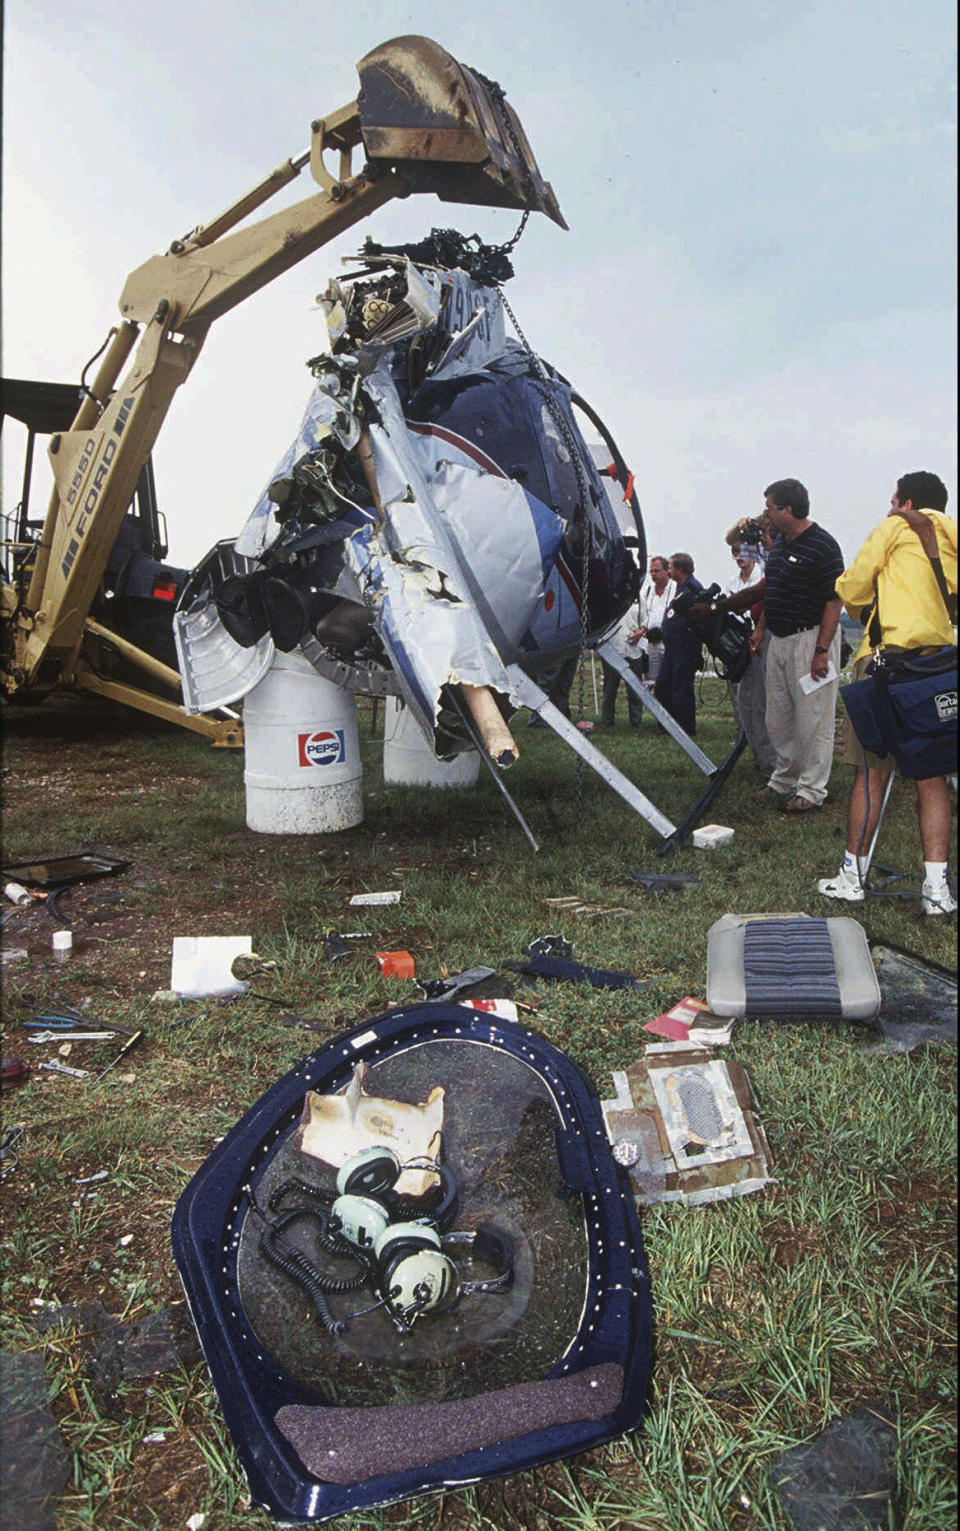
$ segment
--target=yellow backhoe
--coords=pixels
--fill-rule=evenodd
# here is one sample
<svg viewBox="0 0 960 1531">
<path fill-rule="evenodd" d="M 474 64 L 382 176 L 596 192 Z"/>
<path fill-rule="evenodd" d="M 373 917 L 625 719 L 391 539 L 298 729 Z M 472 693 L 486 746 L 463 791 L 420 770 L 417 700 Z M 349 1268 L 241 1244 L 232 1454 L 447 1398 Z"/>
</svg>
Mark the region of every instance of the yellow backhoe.
<svg viewBox="0 0 960 1531">
<path fill-rule="evenodd" d="M 216 743 L 235 746 L 242 737 L 236 719 L 187 715 L 176 700 L 181 681 L 177 670 L 123 635 L 102 597 L 104 578 L 148 476 L 152 448 L 176 390 L 187 378 L 215 319 L 395 197 L 428 191 L 447 201 L 541 211 L 566 228 L 551 187 L 542 179 L 520 124 L 499 86 L 461 64 L 430 39 L 409 35 L 378 46 L 359 62 L 360 90 L 357 99 L 311 124 L 310 148 L 282 164 L 213 220 L 173 243 L 165 254 L 151 258 L 128 277 L 119 304 L 122 322 L 110 331 L 95 374 L 67 428 L 53 431 L 48 450 L 55 485 L 41 530 L 21 516 L 5 539 L 0 658 L 4 690 L 10 698 L 36 699 L 60 686 L 79 686 L 199 731 Z M 241 228 L 236 228 L 307 168 L 321 189 L 304 200 Z M 116 677 L 121 665 L 124 675 L 141 672 L 142 684 Z M 363 162 L 354 170 L 355 149 Z"/>
</svg>

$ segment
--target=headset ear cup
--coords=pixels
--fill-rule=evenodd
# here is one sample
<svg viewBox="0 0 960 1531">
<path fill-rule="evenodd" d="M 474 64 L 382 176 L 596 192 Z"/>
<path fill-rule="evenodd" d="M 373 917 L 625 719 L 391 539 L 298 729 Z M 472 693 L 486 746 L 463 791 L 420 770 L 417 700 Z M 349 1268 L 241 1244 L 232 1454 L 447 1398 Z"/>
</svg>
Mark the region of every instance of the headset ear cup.
<svg viewBox="0 0 960 1531">
<path fill-rule="evenodd" d="M 381 1292 L 389 1305 L 398 1315 L 412 1322 L 418 1314 L 451 1305 L 458 1293 L 459 1281 L 456 1265 L 442 1250 L 439 1235 L 429 1226 L 408 1223 L 395 1225 L 384 1232 L 375 1242 Z"/>
<path fill-rule="evenodd" d="M 372 1250 L 377 1240 L 389 1227 L 389 1213 L 381 1202 L 371 1197 L 347 1193 L 335 1199 L 330 1210 L 329 1229 L 360 1249 Z"/>
<path fill-rule="evenodd" d="M 338 1195 L 383 1196 L 397 1183 L 401 1170 L 400 1161 L 392 1150 L 384 1146 L 373 1146 L 354 1155 L 338 1170 L 336 1185 Z"/>
<path fill-rule="evenodd" d="M 410 1221 L 391 1224 L 375 1239 L 374 1252 L 381 1269 L 394 1262 L 399 1252 L 410 1253 L 426 1249 L 441 1250 L 441 1236 L 429 1225 Z"/>
</svg>

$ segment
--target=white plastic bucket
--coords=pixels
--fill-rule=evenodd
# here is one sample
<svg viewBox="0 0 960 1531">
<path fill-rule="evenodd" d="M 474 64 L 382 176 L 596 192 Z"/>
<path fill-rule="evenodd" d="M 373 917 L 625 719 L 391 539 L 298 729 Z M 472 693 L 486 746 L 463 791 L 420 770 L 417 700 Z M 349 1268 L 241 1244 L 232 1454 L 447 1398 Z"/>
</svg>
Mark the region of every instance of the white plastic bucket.
<svg viewBox="0 0 960 1531">
<path fill-rule="evenodd" d="M 388 696 L 385 700 L 383 771 L 385 784 L 461 788 L 474 786 L 479 778 L 480 758 L 476 751 L 462 753 L 447 763 L 436 758 L 409 710 L 394 697 Z"/>
<path fill-rule="evenodd" d="M 269 672 L 244 700 L 246 824 L 254 832 L 278 834 L 311 834 L 341 831 L 363 822 L 362 773 L 357 734 L 355 697 L 318 674 L 300 653 L 277 653 Z"/>
</svg>

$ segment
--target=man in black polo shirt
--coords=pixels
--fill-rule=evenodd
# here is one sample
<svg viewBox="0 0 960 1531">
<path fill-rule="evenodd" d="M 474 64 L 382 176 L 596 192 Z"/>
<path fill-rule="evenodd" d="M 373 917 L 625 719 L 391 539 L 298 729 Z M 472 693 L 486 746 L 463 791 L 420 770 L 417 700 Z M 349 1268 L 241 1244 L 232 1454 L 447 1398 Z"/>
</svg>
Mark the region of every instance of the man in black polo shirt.
<svg viewBox="0 0 960 1531">
<path fill-rule="evenodd" d="M 779 539 L 767 557 L 764 574 L 764 617 L 771 638 L 766 658 L 766 727 L 778 761 L 763 793 L 780 797 L 787 812 L 800 813 L 818 809 L 824 801 L 833 758 L 840 649 L 839 619 L 842 607 L 834 586 L 845 565 L 837 540 L 809 518 L 809 497 L 806 488 L 794 478 L 770 484 L 765 492 L 766 520 Z"/>
</svg>

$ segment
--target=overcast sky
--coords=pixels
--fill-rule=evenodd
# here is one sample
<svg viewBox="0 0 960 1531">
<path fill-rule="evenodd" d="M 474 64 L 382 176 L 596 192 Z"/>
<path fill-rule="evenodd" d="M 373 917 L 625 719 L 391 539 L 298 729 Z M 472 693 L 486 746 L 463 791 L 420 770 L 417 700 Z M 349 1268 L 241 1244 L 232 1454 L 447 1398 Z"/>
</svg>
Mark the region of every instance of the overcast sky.
<svg viewBox="0 0 960 1531">
<path fill-rule="evenodd" d="M 608 422 L 635 474 L 652 551 L 689 550 L 706 580 L 731 572 L 722 534 L 739 514 L 758 512 L 769 480 L 796 475 L 809 485 L 815 517 L 837 534 L 848 560 L 887 507 L 897 475 L 927 467 L 946 479 L 956 514 L 955 277 L 955 22 L 948 0 L 621 0 L 395 4 L 320 5 L 303 0 L 91 1 L 7 0 L 4 116 L 4 375 L 74 381 L 113 323 L 126 273 L 220 210 L 280 162 L 308 147 L 310 121 L 355 98 L 355 60 L 393 35 L 422 32 L 503 85 L 571 227 L 567 234 L 536 214 L 515 253 L 516 277 L 506 290 L 531 345 L 562 370 Z M 446 225 L 499 242 L 514 231 L 516 214 L 416 198 L 389 206 L 218 321 L 161 434 L 154 458 L 173 562 L 192 565 L 217 538 L 235 535 L 296 430 L 310 383 L 304 364 L 326 341 L 315 296 L 368 233 L 380 241 L 410 239 Z M 307 171 L 284 198 L 292 201 L 314 190 Z M 7 468 L 4 506 L 16 500 L 20 481 Z"/>
</svg>

